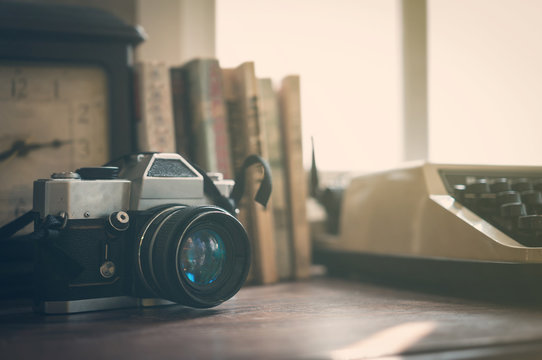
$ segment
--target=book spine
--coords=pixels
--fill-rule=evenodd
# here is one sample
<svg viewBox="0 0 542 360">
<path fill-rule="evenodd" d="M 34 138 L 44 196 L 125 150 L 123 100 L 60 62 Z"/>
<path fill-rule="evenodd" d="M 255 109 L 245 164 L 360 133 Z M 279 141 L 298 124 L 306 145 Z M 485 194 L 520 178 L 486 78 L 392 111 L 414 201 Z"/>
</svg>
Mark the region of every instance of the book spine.
<svg viewBox="0 0 542 360">
<path fill-rule="evenodd" d="M 258 79 L 260 99 L 259 104 L 260 109 L 259 113 L 262 120 L 268 152 L 268 156 L 273 178 L 272 206 L 274 222 L 274 237 L 276 249 L 276 258 L 278 275 L 281 280 L 288 280 L 294 278 L 293 247 L 291 239 L 289 222 L 284 168 L 285 166 L 283 139 L 281 133 L 281 126 L 278 105 L 278 100 L 271 79 Z"/>
<path fill-rule="evenodd" d="M 201 167 L 210 172 L 221 172 L 225 178 L 231 178 L 233 174 L 231 160 L 229 138 L 227 129 L 226 106 L 224 100 L 221 70 L 217 59 L 197 59 L 185 64 L 188 79 L 190 104 L 192 119 L 193 144 L 195 160 Z"/>
<path fill-rule="evenodd" d="M 228 131 L 230 138 L 231 159 L 234 173 L 241 168 L 243 159 L 247 152 L 246 147 L 246 141 L 241 141 L 246 138 L 244 125 L 240 108 L 241 103 L 237 94 L 237 85 L 235 82 L 235 69 L 224 68 L 222 71 L 222 78 L 224 89 L 224 97 L 226 106 L 228 122 Z M 240 211 L 238 215 L 238 220 L 243 224 L 251 242 L 252 250 L 252 261 L 249 273 L 247 277 L 247 283 L 252 283 L 258 281 L 259 276 L 256 275 L 257 272 L 255 264 L 253 232 L 250 221 L 250 213 L 246 211 Z M 239 209 L 248 208 L 248 204 L 244 196 L 237 205 Z"/>
<path fill-rule="evenodd" d="M 235 168 L 239 169 L 245 158 L 251 154 L 257 154 L 265 158 L 267 154 L 265 146 L 265 140 L 258 111 L 258 86 L 253 63 L 247 62 L 232 70 L 224 70 L 224 80 L 230 83 L 225 85 L 229 106 L 233 108 L 229 111 L 230 139 L 233 145 L 232 151 Z M 262 178 L 263 169 L 253 166 L 247 173 L 247 179 L 248 183 L 246 193 L 239 205 L 239 219 L 245 226 L 252 241 L 254 258 L 252 271 L 256 281 L 265 284 L 276 282 L 278 278 L 276 263 L 276 256 L 273 226 L 273 215 L 270 203 L 267 210 L 253 200 Z"/>
<path fill-rule="evenodd" d="M 306 209 L 307 189 L 306 174 L 303 167 L 300 95 L 300 81 L 299 76 L 287 76 L 282 82 L 279 96 L 280 100 L 282 128 L 284 143 L 287 195 L 290 208 L 290 226 L 295 252 L 294 261 L 296 278 L 301 279 L 306 278 L 310 275 L 311 251 L 310 235 Z"/>
<path fill-rule="evenodd" d="M 137 123 L 138 151 L 176 152 L 175 135 L 173 113 L 171 102 L 171 86 L 168 66 L 162 62 L 140 62 L 135 65 L 136 79 L 137 109 L 135 114 L 138 114 Z"/>
<path fill-rule="evenodd" d="M 188 95 L 186 73 L 183 68 L 179 67 L 170 68 L 172 99 L 175 129 L 176 151 L 188 160 L 193 160 L 192 144 L 191 137 L 192 139 L 191 129 L 189 100 Z"/>
<path fill-rule="evenodd" d="M 214 61 L 209 64 L 209 96 L 210 105 L 209 108 L 209 117 L 213 119 L 212 124 L 215 142 L 215 150 L 217 171 L 223 174 L 225 178 L 233 178 L 233 169 L 231 161 L 231 157 L 230 144 L 227 121 L 227 114 L 223 91 L 222 75 L 220 66 L 218 61 Z"/>
</svg>

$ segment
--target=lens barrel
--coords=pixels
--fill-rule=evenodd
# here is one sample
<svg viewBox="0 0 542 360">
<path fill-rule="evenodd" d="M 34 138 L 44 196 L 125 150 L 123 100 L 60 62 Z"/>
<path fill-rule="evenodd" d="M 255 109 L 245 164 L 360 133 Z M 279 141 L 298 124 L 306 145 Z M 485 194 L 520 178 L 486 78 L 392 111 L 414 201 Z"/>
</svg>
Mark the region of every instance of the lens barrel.
<svg viewBox="0 0 542 360">
<path fill-rule="evenodd" d="M 236 294 L 246 280 L 250 264 L 250 245 L 246 231 L 237 219 L 223 209 L 213 206 L 186 207 L 174 205 L 159 210 L 145 226 L 140 235 L 137 256 L 140 277 L 149 290 L 161 298 L 186 305 L 202 308 L 216 306 Z"/>
</svg>

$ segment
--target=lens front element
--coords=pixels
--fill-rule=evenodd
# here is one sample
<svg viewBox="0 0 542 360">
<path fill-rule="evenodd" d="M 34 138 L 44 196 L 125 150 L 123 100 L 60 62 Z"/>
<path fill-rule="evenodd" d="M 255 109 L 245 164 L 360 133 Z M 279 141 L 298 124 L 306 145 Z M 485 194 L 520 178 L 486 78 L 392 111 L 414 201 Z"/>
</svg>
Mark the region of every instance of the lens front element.
<svg viewBox="0 0 542 360">
<path fill-rule="evenodd" d="M 218 305 L 236 294 L 246 279 L 250 263 L 250 244 L 245 230 L 238 220 L 223 209 L 213 206 L 188 207 L 176 205 L 166 208 L 158 209 L 141 232 L 137 257 L 140 278 L 147 289 L 160 298 L 187 305 L 204 308 Z"/>
<path fill-rule="evenodd" d="M 191 284 L 198 286 L 205 286 L 213 283 L 222 272 L 226 258 L 225 250 L 225 246 L 221 236 L 214 231 L 209 229 L 196 229 L 187 234 L 183 244 L 181 244 L 180 257 L 180 264 L 182 271 Z"/>
</svg>

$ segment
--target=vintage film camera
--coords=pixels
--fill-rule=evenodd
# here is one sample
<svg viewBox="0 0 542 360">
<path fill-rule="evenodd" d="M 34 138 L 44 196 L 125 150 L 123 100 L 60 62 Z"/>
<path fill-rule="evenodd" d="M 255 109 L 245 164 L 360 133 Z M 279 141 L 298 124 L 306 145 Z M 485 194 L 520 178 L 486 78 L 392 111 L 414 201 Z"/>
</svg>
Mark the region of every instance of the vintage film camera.
<svg viewBox="0 0 542 360">
<path fill-rule="evenodd" d="M 227 210 L 208 198 L 203 189 L 209 185 L 210 178 L 195 168 L 178 154 L 158 153 L 147 153 L 127 156 L 118 163 L 119 167 L 85 168 L 72 172 L 53 174 L 52 179 L 41 179 L 34 182 L 34 211 L 40 215 L 35 224 L 43 224 L 49 215 L 63 215 L 54 240 L 43 240 L 36 242 L 36 284 L 35 295 L 38 310 L 47 313 L 66 313 L 142 305 L 153 305 L 171 302 L 202 308 L 215 306 L 235 295 L 246 279 L 250 264 L 250 247 L 247 233 L 231 209 Z M 210 184 L 223 200 L 228 198 L 234 186 L 234 180 L 223 180 L 220 174 L 215 174 Z"/>
</svg>

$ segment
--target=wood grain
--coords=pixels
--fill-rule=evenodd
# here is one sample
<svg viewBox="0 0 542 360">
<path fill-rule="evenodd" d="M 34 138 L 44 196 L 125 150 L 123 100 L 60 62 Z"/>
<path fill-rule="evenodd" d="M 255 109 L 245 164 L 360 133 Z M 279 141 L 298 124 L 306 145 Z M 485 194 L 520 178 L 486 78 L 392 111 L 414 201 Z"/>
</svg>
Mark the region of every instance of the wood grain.
<svg viewBox="0 0 542 360">
<path fill-rule="evenodd" d="M 6 306 L 0 311 L 0 359 L 27 358 L 114 359 L 203 359 L 328 358 L 333 359 L 356 358 L 379 358 L 402 354 L 408 358 L 435 358 L 437 354 L 455 354 L 464 358 L 504 355 L 520 354 L 522 359 L 542 353 L 542 307 L 496 304 L 400 290 L 362 283 L 326 278 L 319 278 L 310 281 L 244 288 L 231 300 L 213 309 L 199 310 L 175 306 L 141 309 L 129 309 L 63 316 L 43 316 L 34 314 L 24 307 Z"/>
</svg>

